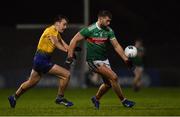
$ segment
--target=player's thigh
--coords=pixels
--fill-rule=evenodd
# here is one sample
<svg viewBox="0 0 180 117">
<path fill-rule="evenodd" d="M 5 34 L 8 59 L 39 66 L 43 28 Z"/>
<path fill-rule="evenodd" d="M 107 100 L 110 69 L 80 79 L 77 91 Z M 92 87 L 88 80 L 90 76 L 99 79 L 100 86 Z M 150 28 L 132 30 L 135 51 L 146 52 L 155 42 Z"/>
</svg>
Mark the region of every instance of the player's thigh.
<svg viewBox="0 0 180 117">
<path fill-rule="evenodd" d="M 97 72 L 102 75 L 102 76 L 108 80 L 113 80 L 117 81 L 118 79 L 117 75 L 116 74 L 113 70 L 109 68 L 105 65 L 102 65 L 97 67 L 97 71 L 95 72 Z"/>
<path fill-rule="evenodd" d="M 66 69 L 60 66 L 55 64 L 49 71 L 48 73 L 58 76 L 60 78 L 66 77 L 66 78 L 70 76 L 70 72 Z"/>
</svg>

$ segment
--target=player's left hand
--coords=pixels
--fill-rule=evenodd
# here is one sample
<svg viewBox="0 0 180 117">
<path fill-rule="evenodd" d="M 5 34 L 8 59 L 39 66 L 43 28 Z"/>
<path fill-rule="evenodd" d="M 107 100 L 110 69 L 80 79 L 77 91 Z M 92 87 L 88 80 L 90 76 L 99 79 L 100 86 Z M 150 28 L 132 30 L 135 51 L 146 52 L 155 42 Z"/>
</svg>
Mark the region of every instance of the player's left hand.
<svg viewBox="0 0 180 117">
<path fill-rule="evenodd" d="M 132 60 L 129 59 L 125 61 L 126 64 L 130 70 L 134 73 L 136 67 L 133 63 Z"/>
</svg>

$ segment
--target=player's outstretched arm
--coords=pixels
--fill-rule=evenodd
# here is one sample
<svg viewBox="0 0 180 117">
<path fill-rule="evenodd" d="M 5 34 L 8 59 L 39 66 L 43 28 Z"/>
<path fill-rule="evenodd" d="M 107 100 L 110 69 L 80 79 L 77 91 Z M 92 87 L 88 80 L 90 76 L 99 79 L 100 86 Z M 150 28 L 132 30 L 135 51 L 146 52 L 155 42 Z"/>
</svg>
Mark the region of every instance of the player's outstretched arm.
<svg viewBox="0 0 180 117">
<path fill-rule="evenodd" d="M 115 50 L 121 58 L 125 61 L 129 60 L 128 59 L 128 58 L 124 53 L 124 51 L 122 47 L 118 42 L 117 39 L 113 39 L 112 38 L 111 43 L 113 46 Z"/>
<path fill-rule="evenodd" d="M 130 69 L 131 69 L 133 72 L 135 68 L 132 61 L 126 56 L 122 47 L 118 42 L 117 39 L 113 39 L 112 41 L 111 39 L 111 42 L 115 50 L 118 54 L 124 61 L 125 63 L 128 67 Z"/>
<path fill-rule="evenodd" d="M 59 40 L 61 41 L 64 47 L 65 48 L 67 49 L 65 50 L 69 50 L 69 46 L 63 39 Z"/>
<path fill-rule="evenodd" d="M 49 38 L 54 45 L 59 49 L 65 52 L 67 52 L 67 49 L 64 47 L 62 42 L 60 42 L 56 36 L 50 36 Z"/>
<path fill-rule="evenodd" d="M 84 36 L 83 36 L 78 32 L 73 38 L 70 42 L 68 53 L 68 58 L 73 58 L 74 50 L 78 42 L 82 40 L 83 38 L 84 40 Z"/>
</svg>

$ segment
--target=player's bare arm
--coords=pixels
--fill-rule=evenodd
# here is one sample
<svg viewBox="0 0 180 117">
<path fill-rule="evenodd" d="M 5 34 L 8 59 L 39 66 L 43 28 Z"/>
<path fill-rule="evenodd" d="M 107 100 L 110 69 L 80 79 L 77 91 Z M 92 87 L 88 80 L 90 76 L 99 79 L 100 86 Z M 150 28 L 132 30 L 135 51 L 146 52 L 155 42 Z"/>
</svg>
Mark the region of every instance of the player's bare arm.
<svg viewBox="0 0 180 117">
<path fill-rule="evenodd" d="M 61 41 L 64 47 L 65 48 L 67 49 L 65 50 L 69 50 L 69 46 L 63 39 L 59 40 Z"/>
<path fill-rule="evenodd" d="M 75 46 L 76 48 L 77 43 L 83 39 L 84 39 L 84 36 L 83 36 L 78 32 L 73 38 L 70 43 L 68 53 L 68 58 L 72 58 L 73 56 Z"/>
<path fill-rule="evenodd" d="M 65 52 L 67 52 L 67 50 L 63 45 L 58 39 L 56 36 L 50 36 L 49 38 L 54 45 L 59 49 Z"/>
<path fill-rule="evenodd" d="M 117 39 L 113 39 L 112 38 L 111 43 L 113 46 L 115 50 L 121 58 L 125 61 L 129 60 L 128 59 L 128 58 L 124 53 L 124 51 L 122 47 L 118 42 Z"/>
</svg>

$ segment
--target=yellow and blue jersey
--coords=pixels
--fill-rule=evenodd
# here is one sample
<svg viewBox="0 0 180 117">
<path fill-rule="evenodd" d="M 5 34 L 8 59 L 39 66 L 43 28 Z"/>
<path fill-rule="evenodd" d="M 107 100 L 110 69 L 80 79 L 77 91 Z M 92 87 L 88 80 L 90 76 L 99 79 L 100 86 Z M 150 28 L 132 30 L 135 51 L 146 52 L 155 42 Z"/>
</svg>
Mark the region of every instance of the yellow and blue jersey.
<svg viewBox="0 0 180 117">
<path fill-rule="evenodd" d="M 45 29 L 45 30 L 41 36 L 38 44 L 37 51 L 40 52 L 50 54 L 54 51 L 55 47 L 49 38 L 50 36 L 54 36 L 58 38 L 59 40 L 62 39 L 60 33 L 56 30 L 54 25 L 53 25 L 49 27 Z"/>
</svg>

